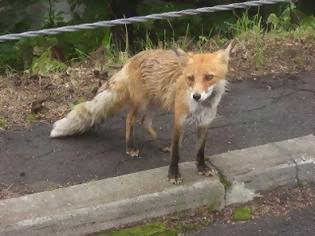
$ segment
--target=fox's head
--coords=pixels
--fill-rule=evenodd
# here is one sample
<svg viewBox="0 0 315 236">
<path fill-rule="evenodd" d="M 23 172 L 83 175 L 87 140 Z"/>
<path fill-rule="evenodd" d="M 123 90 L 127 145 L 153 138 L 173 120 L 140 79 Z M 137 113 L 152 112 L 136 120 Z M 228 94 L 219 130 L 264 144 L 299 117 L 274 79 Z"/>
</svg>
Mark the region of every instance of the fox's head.
<svg viewBox="0 0 315 236">
<path fill-rule="evenodd" d="M 224 80 L 227 73 L 231 47 L 231 42 L 226 49 L 222 49 L 217 51 L 213 53 L 186 53 L 180 49 L 177 49 L 176 52 L 179 62 L 182 67 L 182 71 L 183 79 L 185 80 L 190 91 L 190 98 L 197 102 L 201 102 L 205 100 L 210 97 L 216 85 L 220 80 Z"/>
</svg>

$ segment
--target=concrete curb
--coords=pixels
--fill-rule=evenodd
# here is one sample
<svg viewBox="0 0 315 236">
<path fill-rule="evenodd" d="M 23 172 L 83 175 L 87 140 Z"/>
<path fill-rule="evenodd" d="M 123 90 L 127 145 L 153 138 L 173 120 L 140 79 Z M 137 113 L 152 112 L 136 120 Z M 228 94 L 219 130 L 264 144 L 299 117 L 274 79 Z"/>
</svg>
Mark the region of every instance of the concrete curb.
<svg viewBox="0 0 315 236">
<path fill-rule="evenodd" d="M 164 167 L 122 176 L 107 179 L 50 191 L 28 195 L 18 198 L 0 201 L 0 235 L 82 235 L 112 228 L 117 226 L 188 209 L 204 205 L 214 208 L 220 208 L 224 197 L 224 187 L 221 183 L 218 177 L 209 178 L 198 176 L 194 162 L 180 164 L 185 183 L 181 185 L 177 186 L 170 184 L 166 179 L 168 167 Z"/>
<path fill-rule="evenodd" d="M 0 235 L 83 235 L 120 226 L 126 224 L 206 205 L 212 208 L 218 208 L 231 203 L 247 201 L 254 197 L 257 190 L 268 190 L 283 185 L 292 185 L 304 182 L 315 183 L 315 137 L 311 135 L 303 137 L 230 152 L 210 157 L 211 162 L 218 168 L 227 181 L 234 183 L 227 192 L 217 176 L 209 178 L 197 176 L 194 162 L 182 163 L 180 168 L 184 179 L 184 184 L 177 186 L 172 185 L 166 181 L 167 167 L 159 168 L 69 187 L 0 201 Z"/>
<path fill-rule="evenodd" d="M 264 190 L 269 190 L 279 186 L 288 185 L 303 184 L 303 182 L 315 182 L 315 136 L 310 135 L 297 138 L 263 145 L 234 151 L 212 156 L 209 158 L 211 163 L 218 169 L 229 182 L 234 183 L 244 183 L 247 188 L 257 191 Z"/>
</svg>

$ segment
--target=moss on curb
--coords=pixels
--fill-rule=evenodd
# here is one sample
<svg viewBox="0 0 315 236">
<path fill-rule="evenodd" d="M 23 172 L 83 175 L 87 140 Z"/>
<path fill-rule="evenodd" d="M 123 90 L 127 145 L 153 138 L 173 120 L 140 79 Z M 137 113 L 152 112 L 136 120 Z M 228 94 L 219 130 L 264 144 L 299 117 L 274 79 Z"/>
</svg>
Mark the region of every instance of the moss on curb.
<svg viewBox="0 0 315 236">
<path fill-rule="evenodd" d="M 215 169 L 218 173 L 219 179 L 220 181 L 224 186 L 225 191 L 229 190 L 232 186 L 232 184 L 226 177 L 217 167 L 212 164 L 210 160 L 210 156 L 205 156 L 205 160 L 209 162 L 214 169 L 215 167 Z"/>
<path fill-rule="evenodd" d="M 230 181 L 228 181 L 226 177 L 219 171 L 218 170 L 218 175 L 221 183 L 224 185 L 225 191 L 229 190 L 231 188 L 232 184 Z"/>
<path fill-rule="evenodd" d="M 252 215 L 252 213 L 251 208 L 247 207 L 241 207 L 243 208 L 238 208 L 234 209 L 232 217 L 234 221 L 243 221 L 250 220 Z"/>
</svg>

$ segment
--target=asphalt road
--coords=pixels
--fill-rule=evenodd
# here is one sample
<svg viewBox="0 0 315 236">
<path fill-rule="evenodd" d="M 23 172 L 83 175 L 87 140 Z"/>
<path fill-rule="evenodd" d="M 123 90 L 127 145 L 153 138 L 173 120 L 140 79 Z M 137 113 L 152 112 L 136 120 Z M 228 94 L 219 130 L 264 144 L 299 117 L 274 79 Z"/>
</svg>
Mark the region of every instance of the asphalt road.
<svg viewBox="0 0 315 236">
<path fill-rule="evenodd" d="M 212 225 L 205 229 L 199 232 L 193 232 L 185 234 L 185 236 L 250 236 L 315 236 L 315 207 L 306 209 L 302 209 L 290 212 L 287 216 L 268 216 L 242 223 L 228 224 L 224 224 Z"/>
<path fill-rule="evenodd" d="M 29 130 L 16 131 L 10 130 L 0 132 L 0 183 L 17 186 L 26 186 L 33 191 L 42 191 L 46 189 L 80 183 L 168 165 L 168 154 L 161 153 L 149 139 L 141 127 L 137 125 L 136 135 L 142 158 L 133 159 L 125 155 L 124 140 L 124 113 L 105 122 L 101 127 L 85 135 L 61 139 L 48 139 L 51 124 L 37 124 Z M 219 108 L 219 115 L 210 128 L 205 152 L 209 155 L 271 142 L 278 141 L 314 133 L 315 129 L 315 73 L 301 73 L 296 75 L 265 76 L 256 80 L 236 82 L 230 84 L 230 92 L 226 94 Z M 156 119 L 154 124 L 158 131 L 160 138 L 165 145 L 170 142 L 171 114 L 161 113 Z M 185 135 L 182 147 L 182 161 L 189 161 L 194 160 L 194 145 L 195 135 L 190 128 Z"/>
</svg>

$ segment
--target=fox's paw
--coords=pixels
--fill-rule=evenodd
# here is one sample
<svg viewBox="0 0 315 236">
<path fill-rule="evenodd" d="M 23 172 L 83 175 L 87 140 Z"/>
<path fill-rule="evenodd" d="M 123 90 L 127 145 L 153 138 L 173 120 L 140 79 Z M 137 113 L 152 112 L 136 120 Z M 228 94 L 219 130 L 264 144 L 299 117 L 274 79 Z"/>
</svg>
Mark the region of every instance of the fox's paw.
<svg viewBox="0 0 315 236">
<path fill-rule="evenodd" d="M 169 182 L 171 182 L 173 184 L 177 185 L 182 183 L 183 181 L 183 180 L 180 173 L 179 172 L 178 167 L 172 167 L 170 166 L 168 174 L 168 178 Z"/>
<path fill-rule="evenodd" d="M 138 157 L 139 157 L 139 149 L 128 149 L 126 152 L 126 154 L 133 158 Z"/>
<path fill-rule="evenodd" d="M 197 168 L 199 176 L 200 175 L 209 176 L 213 176 L 218 173 L 217 172 L 215 169 L 211 168 L 205 164 L 197 164 Z"/>
<path fill-rule="evenodd" d="M 168 153 L 171 151 L 171 147 L 169 146 L 165 146 L 167 147 L 162 147 L 159 149 L 163 152 Z"/>
<path fill-rule="evenodd" d="M 179 177 L 173 177 L 175 178 L 168 177 L 169 182 L 175 185 L 178 185 L 182 183 L 183 182 L 183 178 Z"/>
</svg>

